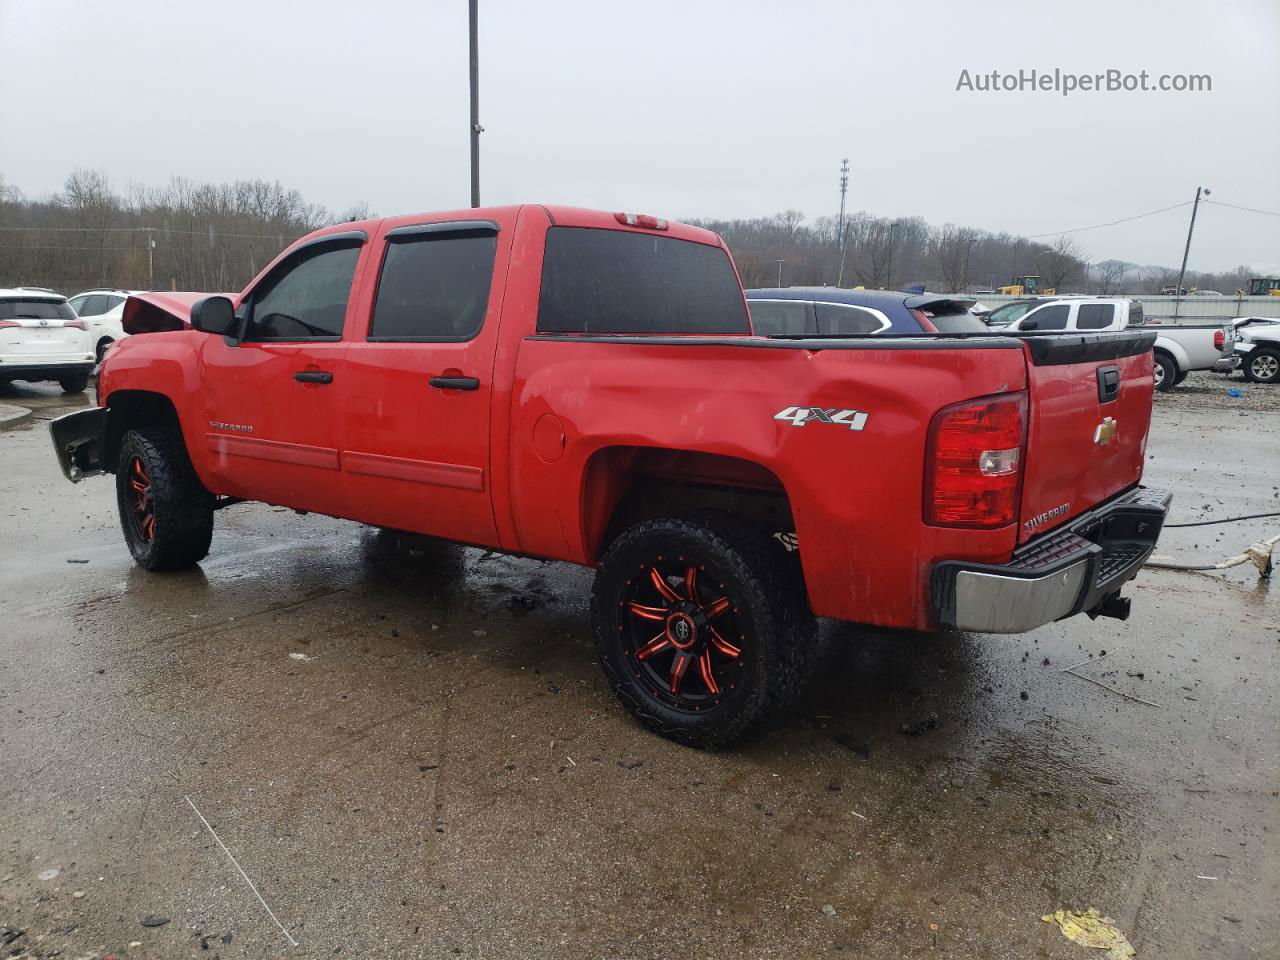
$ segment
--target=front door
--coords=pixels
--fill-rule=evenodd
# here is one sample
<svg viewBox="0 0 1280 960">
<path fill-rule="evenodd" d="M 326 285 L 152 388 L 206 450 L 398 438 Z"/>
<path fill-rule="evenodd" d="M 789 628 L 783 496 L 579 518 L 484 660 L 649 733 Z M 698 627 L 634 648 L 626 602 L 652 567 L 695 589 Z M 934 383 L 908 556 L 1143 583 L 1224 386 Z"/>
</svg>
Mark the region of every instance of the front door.
<svg viewBox="0 0 1280 960">
<path fill-rule="evenodd" d="M 419 532 L 470 543 L 497 545 L 491 494 L 490 453 L 490 410 L 500 298 L 492 293 L 502 282 L 493 276 L 499 237 L 496 225 L 486 220 L 398 226 L 388 230 L 372 311 L 364 336 L 351 339 L 345 361 L 343 469 L 353 517 L 370 524 Z"/>
<path fill-rule="evenodd" d="M 343 336 L 353 280 L 363 245 L 363 234 L 328 235 L 306 243 L 285 257 L 248 292 L 240 304 L 242 339 L 237 345 L 215 336 L 204 338 L 202 391 L 205 398 L 204 444 L 211 455 L 220 492 L 295 508 L 333 514 L 344 512 L 338 447 L 341 425 L 338 400 L 342 374 Z"/>
</svg>

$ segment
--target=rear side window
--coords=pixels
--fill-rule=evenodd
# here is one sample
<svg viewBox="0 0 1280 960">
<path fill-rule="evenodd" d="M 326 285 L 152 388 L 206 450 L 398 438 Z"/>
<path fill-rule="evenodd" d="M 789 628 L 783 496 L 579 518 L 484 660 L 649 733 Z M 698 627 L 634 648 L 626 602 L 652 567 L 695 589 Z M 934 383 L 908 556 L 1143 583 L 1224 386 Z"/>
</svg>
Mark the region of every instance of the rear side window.
<svg viewBox="0 0 1280 960">
<path fill-rule="evenodd" d="M 806 301 L 788 300 L 748 300 L 748 305 L 753 333 L 763 336 L 802 336 L 815 334 L 817 330 L 812 311 L 812 304 Z"/>
<path fill-rule="evenodd" d="M 247 340 L 285 340 L 340 339 L 355 268 L 361 250 L 358 242 L 335 242 L 305 248 L 279 265 L 252 292 L 252 312 L 246 335 Z"/>
<path fill-rule="evenodd" d="M 460 341 L 472 339 L 481 329 L 487 309 L 496 251 L 497 235 L 488 231 L 447 234 L 425 234 L 389 240 L 380 276 L 369 339 L 373 341 Z"/>
<path fill-rule="evenodd" d="M 110 312 L 123 303 L 126 298 L 114 295 L 110 295 L 105 298 L 106 300 L 105 308 L 103 312 Z"/>
<path fill-rule="evenodd" d="M 853 305 L 818 302 L 816 308 L 818 331 L 820 335 L 863 335 L 876 333 L 889 327 L 887 319 L 877 312 Z"/>
<path fill-rule="evenodd" d="M 86 298 L 82 306 L 78 309 L 78 313 L 83 316 L 93 317 L 106 313 L 109 309 L 107 296 L 103 295 L 92 295 Z"/>
<path fill-rule="evenodd" d="M 75 319 L 75 313 L 66 301 L 59 300 L 15 299 L 0 300 L 0 320 L 30 319 L 65 320 Z"/>
<path fill-rule="evenodd" d="M 552 227 L 547 233 L 539 306 L 538 331 L 593 334 L 750 333 L 750 326 L 742 292 L 727 253 L 721 248 L 665 236 L 592 228 Z"/>
<path fill-rule="evenodd" d="M 1104 329 L 1110 326 L 1114 320 L 1115 308 L 1114 304 L 1100 304 L 1086 303 L 1078 306 L 1077 329 Z"/>
<path fill-rule="evenodd" d="M 1028 314 L 1023 319 L 1021 326 L 1025 329 L 1027 323 L 1034 321 L 1035 325 L 1030 329 L 1047 330 L 1054 330 L 1065 329 L 1070 314 L 1070 306 L 1065 304 L 1059 304 L 1041 308 Z"/>
</svg>

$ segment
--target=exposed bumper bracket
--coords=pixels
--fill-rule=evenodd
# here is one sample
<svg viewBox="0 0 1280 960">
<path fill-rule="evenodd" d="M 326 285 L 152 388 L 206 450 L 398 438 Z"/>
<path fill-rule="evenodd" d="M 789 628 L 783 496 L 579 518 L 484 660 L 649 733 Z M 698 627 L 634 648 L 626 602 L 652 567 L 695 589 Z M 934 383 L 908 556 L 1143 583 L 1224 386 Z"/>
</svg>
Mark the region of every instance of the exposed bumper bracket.
<svg viewBox="0 0 1280 960">
<path fill-rule="evenodd" d="M 104 444 L 107 412 L 105 408 L 95 407 L 58 418 L 50 421 L 50 432 L 57 457 L 65 477 L 75 483 L 87 477 L 105 472 L 104 459 Z"/>
<path fill-rule="evenodd" d="M 994 633 L 1017 633 L 1082 612 L 1126 620 L 1130 603 L 1118 596 L 1122 586 L 1134 577 L 1153 551 L 1171 502 L 1169 491 L 1138 487 L 1088 512 L 1067 525 L 1026 544 L 1016 552 L 1008 565 L 993 565 L 950 561 L 939 564 L 933 574 L 933 599 L 937 622 L 960 629 Z"/>
</svg>

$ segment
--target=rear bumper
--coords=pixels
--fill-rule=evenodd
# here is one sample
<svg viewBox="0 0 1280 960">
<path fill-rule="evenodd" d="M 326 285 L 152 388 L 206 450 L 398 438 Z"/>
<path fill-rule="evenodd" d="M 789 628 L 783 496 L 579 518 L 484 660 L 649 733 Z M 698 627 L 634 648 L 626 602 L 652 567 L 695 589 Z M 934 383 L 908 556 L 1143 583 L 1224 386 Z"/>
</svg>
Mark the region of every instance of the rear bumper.
<svg viewBox="0 0 1280 960">
<path fill-rule="evenodd" d="M 87 477 L 105 472 L 104 460 L 104 443 L 107 412 L 105 408 L 95 407 L 58 418 L 50 421 L 50 431 L 57 458 L 65 477 L 74 483 Z"/>
<path fill-rule="evenodd" d="M 1114 603 L 1122 586 L 1135 577 L 1155 547 L 1172 499 L 1169 491 L 1138 487 L 1088 512 L 1062 528 L 1026 543 L 1005 566 L 951 561 L 940 563 L 934 570 L 932 587 L 935 617 L 939 623 L 960 629 L 992 633 L 1019 633 L 1079 613 L 1122 615 L 1127 608 Z"/>
<path fill-rule="evenodd" d="M 54 381 L 70 376 L 91 374 L 97 362 L 92 359 L 76 361 L 39 362 L 25 359 L 21 361 L 6 360 L 0 363 L 0 380 Z"/>
</svg>

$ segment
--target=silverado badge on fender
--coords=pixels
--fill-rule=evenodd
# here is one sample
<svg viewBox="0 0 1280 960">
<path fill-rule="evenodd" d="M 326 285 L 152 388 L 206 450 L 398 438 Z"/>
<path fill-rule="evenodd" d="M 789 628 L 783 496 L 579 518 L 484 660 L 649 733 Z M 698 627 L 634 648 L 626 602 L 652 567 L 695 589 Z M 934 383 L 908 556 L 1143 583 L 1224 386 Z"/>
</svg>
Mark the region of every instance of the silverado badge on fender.
<svg viewBox="0 0 1280 960">
<path fill-rule="evenodd" d="M 869 416 L 866 412 L 850 409 L 790 406 L 777 413 L 773 419 L 790 422 L 794 427 L 802 427 L 812 421 L 845 426 L 854 431 L 862 431 Z"/>
</svg>

